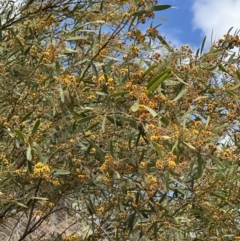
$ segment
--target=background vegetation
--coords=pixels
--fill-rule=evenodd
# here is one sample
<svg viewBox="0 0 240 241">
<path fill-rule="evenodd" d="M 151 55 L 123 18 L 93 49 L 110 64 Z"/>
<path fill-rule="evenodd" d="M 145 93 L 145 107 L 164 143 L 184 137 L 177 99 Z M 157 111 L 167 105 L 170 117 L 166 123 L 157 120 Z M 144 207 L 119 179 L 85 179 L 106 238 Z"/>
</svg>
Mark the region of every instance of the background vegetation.
<svg viewBox="0 0 240 241">
<path fill-rule="evenodd" d="M 33 1 L 29 0 L 16 5 L 13 1 L 2 1 L 0 29 L 0 193 L 0 213 L 1 239 L 10 240 L 154 240 L 240 240 L 239 189 L 239 97 L 240 79 L 238 50 L 240 43 L 239 34 L 229 32 L 211 46 L 208 52 L 203 52 L 205 39 L 196 53 L 187 46 L 177 49 L 169 45 L 159 32 L 160 27 L 151 24 L 155 12 L 167 9 L 170 5 L 159 5 L 153 0 L 104 0 L 100 1 L 84 0 Z"/>
</svg>

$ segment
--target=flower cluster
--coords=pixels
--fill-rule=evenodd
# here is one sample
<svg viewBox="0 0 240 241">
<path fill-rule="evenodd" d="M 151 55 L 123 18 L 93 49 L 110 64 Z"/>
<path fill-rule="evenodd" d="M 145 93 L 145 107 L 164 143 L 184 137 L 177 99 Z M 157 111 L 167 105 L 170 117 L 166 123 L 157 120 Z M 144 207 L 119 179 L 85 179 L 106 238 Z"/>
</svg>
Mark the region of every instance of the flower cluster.
<svg viewBox="0 0 240 241">
<path fill-rule="evenodd" d="M 46 179 L 47 181 L 50 177 L 50 173 L 51 171 L 49 166 L 47 165 L 45 165 L 41 162 L 39 162 L 34 165 L 33 175 L 32 173 L 33 178 L 41 178 L 39 177 Z"/>
</svg>

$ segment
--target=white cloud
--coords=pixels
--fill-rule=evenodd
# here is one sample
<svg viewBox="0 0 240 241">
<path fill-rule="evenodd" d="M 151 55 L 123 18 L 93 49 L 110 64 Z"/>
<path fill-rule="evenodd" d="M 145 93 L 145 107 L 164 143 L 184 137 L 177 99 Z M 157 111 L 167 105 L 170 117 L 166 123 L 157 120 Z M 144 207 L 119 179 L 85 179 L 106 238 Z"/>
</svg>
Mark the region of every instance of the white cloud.
<svg viewBox="0 0 240 241">
<path fill-rule="evenodd" d="M 216 40 L 226 34 L 231 27 L 233 27 L 232 34 L 238 29 L 240 29 L 240 0 L 195 0 L 192 7 L 193 15 L 194 15 L 193 20 L 193 25 L 194 29 L 200 29 L 203 35 L 207 35 L 208 43 L 210 42 L 212 32 L 213 30 L 213 41 Z"/>
</svg>

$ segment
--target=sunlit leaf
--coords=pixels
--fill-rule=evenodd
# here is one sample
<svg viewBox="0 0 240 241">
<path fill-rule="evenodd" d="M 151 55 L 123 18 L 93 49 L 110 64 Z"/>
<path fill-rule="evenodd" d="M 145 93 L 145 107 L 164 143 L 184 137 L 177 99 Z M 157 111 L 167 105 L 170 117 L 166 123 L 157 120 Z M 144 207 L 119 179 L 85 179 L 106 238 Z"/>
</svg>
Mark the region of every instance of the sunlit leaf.
<svg viewBox="0 0 240 241">
<path fill-rule="evenodd" d="M 174 102 L 179 100 L 188 90 L 187 88 L 183 88 L 179 94 L 178 92 L 178 94 L 173 100 Z"/>
<path fill-rule="evenodd" d="M 140 106 L 138 101 L 137 101 L 131 106 L 131 110 L 134 112 L 136 112 L 139 108 Z"/>
<path fill-rule="evenodd" d="M 69 175 L 70 173 L 70 171 L 63 169 L 58 169 L 54 171 L 54 174 L 57 175 Z"/>
<path fill-rule="evenodd" d="M 149 111 L 150 114 L 154 117 L 156 117 L 158 114 L 151 108 L 147 106 L 144 106 L 145 109 Z"/>
</svg>

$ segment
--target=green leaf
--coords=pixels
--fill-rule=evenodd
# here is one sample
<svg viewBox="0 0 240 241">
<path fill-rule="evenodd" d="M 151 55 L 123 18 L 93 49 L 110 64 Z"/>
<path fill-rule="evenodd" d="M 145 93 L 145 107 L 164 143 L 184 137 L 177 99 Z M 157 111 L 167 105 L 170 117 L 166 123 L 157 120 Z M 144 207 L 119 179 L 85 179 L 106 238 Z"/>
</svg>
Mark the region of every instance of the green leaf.
<svg viewBox="0 0 240 241">
<path fill-rule="evenodd" d="M 236 84 L 231 90 L 234 90 L 239 88 L 240 87 L 240 83 Z"/>
<path fill-rule="evenodd" d="M 105 115 L 102 122 L 102 131 L 104 134 L 105 130 L 106 120 L 106 115 Z"/>
<path fill-rule="evenodd" d="M 135 220 L 136 214 L 135 212 L 129 216 L 128 221 L 128 225 L 129 233 L 131 233 L 135 224 Z"/>
<path fill-rule="evenodd" d="M 111 60 L 113 60 L 121 62 L 124 61 L 122 59 L 109 56 L 105 55 L 101 55 L 101 56 Z"/>
<path fill-rule="evenodd" d="M 179 77 L 175 74 L 174 73 L 174 78 L 175 76 L 177 80 L 182 83 L 186 85 L 187 85 L 189 84 L 185 82 Z"/>
<path fill-rule="evenodd" d="M 29 207 L 24 204 L 19 202 L 16 202 L 17 206 L 18 204 L 19 206 L 24 208 L 28 208 Z"/>
<path fill-rule="evenodd" d="M 205 130 L 207 130 L 210 120 L 210 116 L 208 116 L 205 124 Z"/>
<path fill-rule="evenodd" d="M 130 109 L 134 112 L 136 112 L 139 108 L 139 103 L 137 100 L 131 107 Z"/>
<path fill-rule="evenodd" d="M 144 72 L 143 77 L 147 75 L 149 74 L 147 73 L 149 73 L 153 70 L 159 65 L 155 64 L 151 66 Z"/>
<path fill-rule="evenodd" d="M 161 199 L 160 197 L 159 203 L 162 203 L 165 199 L 167 197 L 167 193 L 163 193 L 165 194 L 162 194 Z"/>
<path fill-rule="evenodd" d="M 21 120 L 21 122 L 24 122 L 26 120 L 32 115 L 33 111 L 31 111 L 27 113 Z"/>
<path fill-rule="evenodd" d="M 162 116 L 160 120 L 160 121 L 166 125 L 167 126 L 172 122 L 167 118 L 164 116 Z"/>
<path fill-rule="evenodd" d="M 148 95 L 150 93 L 159 87 L 160 84 L 171 76 L 171 70 L 173 69 L 169 68 L 167 69 L 160 74 L 151 81 L 150 82 L 147 86 L 148 91 Z"/>
<path fill-rule="evenodd" d="M 240 80 L 240 73 L 237 69 L 236 71 L 236 74 L 239 80 Z"/>
<path fill-rule="evenodd" d="M 198 162 L 197 173 L 198 174 L 194 177 L 198 179 L 199 178 L 200 178 L 203 172 L 203 162 L 204 162 L 201 158 L 199 155 L 197 161 Z"/>
<path fill-rule="evenodd" d="M 185 142 L 183 141 L 184 144 L 188 147 L 193 150 L 197 150 L 196 149 L 191 143 Z"/>
<path fill-rule="evenodd" d="M 38 129 L 39 126 L 41 121 L 40 120 L 39 118 L 35 123 L 33 128 L 32 131 L 32 136 L 35 134 Z"/>
<path fill-rule="evenodd" d="M 206 40 L 206 36 L 205 36 L 202 42 L 200 50 L 200 55 L 202 55 L 204 47 Z"/>
<path fill-rule="evenodd" d="M 69 37 L 65 40 L 70 41 L 82 40 L 86 40 L 89 38 L 86 36 L 71 36 L 73 37 Z"/>
<path fill-rule="evenodd" d="M 48 198 L 40 197 L 31 197 L 30 199 L 37 200 L 41 200 L 46 201 L 50 200 Z"/>
<path fill-rule="evenodd" d="M 120 115 L 116 115 L 117 119 L 118 118 L 123 122 L 128 122 L 133 128 L 138 129 L 138 125 L 136 121 L 133 119 Z"/>
<path fill-rule="evenodd" d="M 155 84 L 156 81 L 159 81 L 157 80 L 166 74 L 170 73 L 172 70 L 171 68 L 168 68 L 162 72 L 158 75 L 152 80 L 147 84 L 147 89 L 148 89 L 154 84 Z"/>
<path fill-rule="evenodd" d="M 167 74 L 169 73 L 165 74 L 159 78 L 153 83 L 152 84 L 148 89 L 147 95 L 148 94 L 149 96 L 149 94 L 160 86 L 160 84 L 171 76 L 171 74 Z"/>
<path fill-rule="evenodd" d="M 33 165 L 32 161 L 27 161 L 27 168 L 29 173 L 32 173 L 33 171 Z M 33 151 L 32 149 L 32 153 L 33 155 Z"/>
<path fill-rule="evenodd" d="M 21 42 L 18 38 L 16 34 L 13 30 L 14 29 L 10 29 L 10 31 L 16 41 L 22 49 L 24 48 L 23 44 Z"/>
<path fill-rule="evenodd" d="M 91 199 L 89 198 L 88 197 L 87 208 L 89 212 L 91 216 L 92 215 L 95 213 L 95 212 L 93 203 Z"/>
<path fill-rule="evenodd" d="M 70 171 L 63 169 L 58 169 L 54 171 L 54 174 L 57 175 L 69 175 L 70 173 Z"/>
<path fill-rule="evenodd" d="M 179 94 L 173 99 L 174 102 L 178 100 L 186 93 L 188 89 L 187 88 L 183 88 L 180 92 L 181 93 L 177 93 Z"/>
<path fill-rule="evenodd" d="M 142 135 L 141 131 L 139 131 L 135 144 L 135 145 L 137 148 L 140 138 Z M 129 143 L 129 147 L 130 145 L 132 143 Z M 131 142 L 131 139 L 128 140 Z M 131 149 L 131 148 L 130 147 L 130 149 Z"/>
<path fill-rule="evenodd" d="M 156 6 L 151 6 L 151 7 L 146 10 L 148 11 L 162 11 L 172 7 L 172 5 L 154 5 Z"/>
<path fill-rule="evenodd" d="M 91 63 L 91 66 L 94 73 L 97 79 L 98 79 L 98 73 L 96 65 L 93 63 Z"/>
<path fill-rule="evenodd" d="M 197 60 L 199 53 L 200 49 L 198 48 L 195 55 L 195 60 Z"/>
<path fill-rule="evenodd" d="M 42 158 L 43 160 L 42 155 L 42 154 L 40 146 L 35 142 L 33 142 L 32 146 L 34 147 L 38 155 L 40 163 L 41 161 L 42 163 Z"/>
<path fill-rule="evenodd" d="M 153 229 L 155 240 L 159 239 L 158 238 L 158 231 L 157 222 L 154 222 L 153 227 Z"/>
<path fill-rule="evenodd" d="M 25 6 L 24 5 L 24 10 L 29 8 L 29 7 L 34 1 L 35 0 L 30 0 L 28 1 L 27 2 Z"/>
<path fill-rule="evenodd" d="M 27 160 L 31 161 L 32 159 L 32 149 L 30 145 L 28 145 L 27 152 Z"/>
<path fill-rule="evenodd" d="M 157 11 L 162 11 L 167 9 L 173 6 L 169 5 L 156 5 L 154 6 L 153 6 L 145 10 L 142 10 L 134 13 L 133 16 L 138 16 L 138 17 L 143 15 L 144 14 L 148 12 Z"/>
<path fill-rule="evenodd" d="M 158 36 L 157 37 L 161 43 L 165 46 L 167 50 L 171 51 L 172 49 L 168 44 L 164 38 L 160 35 Z"/>
<path fill-rule="evenodd" d="M 119 118 L 117 119 L 115 115 L 111 115 L 113 116 L 107 116 L 107 119 L 112 123 L 117 126 L 123 126 L 123 124 L 121 120 Z"/>
<path fill-rule="evenodd" d="M 88 13 L 89 12 L 85 12 L 83 13 L 76 19 L 76 23 L 74 24 L 77 24 L 83 20 L 81 19 L 84 19 Z M 69 35 L 73 34 L 79 30 L 78 28 L 74 28 L 76 29 L 72 29 L 74 30 L 67 35 Z"/>
<path fill-rule="evenodd" d="M 133 24 L 137 17 L 137 15 L 134 16 L 134 13 L 133 16 L 133 17 L 129 25 L 128 32 L 130 31 L 132 26 L 135 26 Z"/>
<path fill-rule="evenodd" d="M 16 130 L 14 131 L 17 136 L 23 141 L 24 141 L 24 137 L 23 133 L 19 130 Z"/>
<path fill-rule="evenodd" d="M 157 143 L 153 142 L 152 143 L 154 147 L 156 152 L 157 152 L 158 156 L 163 157 L 163 155 L 162 151 Z"/>
<path fill-rule="evenodd" d="M 56 64 L 56 73 L 58 77 L 60 74 L 60 69 L 61 69 L 59 61 L 56 61 L 55 66 Z"/>
<path fill-rule="evenodd" d="M 77 121 L 78 124 L 88 122 L 92 119 L 96 117 L 98 115 L 90 115 L 92 116 L 88 116 L 81 119 Z"/>
<path fill-rule="evenodd" d="M 141 163 L 143 160 L 145 155 L 145 151 L 146 150 L 142 149 L 142 152 L 140 157 L 138 161 L 138 163 Z"/>
<path fill-rule="evenodd" d="M 148 205 L 149 205 L 152 212 L 156 213 L 156 210 L 154 206 L 150 200 L 148 203 Z"/>
<path fill-rule="evenodd" d="M 158 114 L 151 108 L 147 106 L 144 106 L 145 109 L 149 111 L 150 114 L 154 117 L 156 117 Z"/>
<path fill-rule="evenodd" d="M 98 95 L 102 96 L 106 96 L 109 95 L 103 92 L 94 92 Z"/>
<path fill-rule="evenodd" d="M 223 72 L 228 73 L 228 71 L 220 64 L 219 66 L 218 64 L 218 68 Z"/>
<path fill-rule="evenodd" d="M 174 150 L 178 145 L 178 139 L 177 139 L 172 147 L 171 152 L 175 151 Z"/>
<path fill-rule="evenodd" d="M 100 12 L 103 11 L 104 1 L 105 0 L 102 0 L 101 3 L 100 8 Z"/>
</svg>

